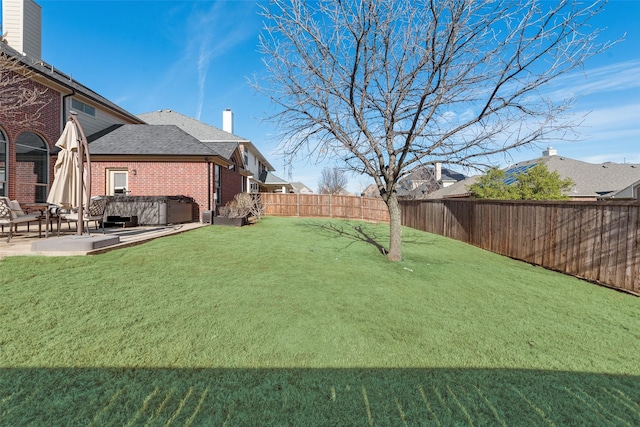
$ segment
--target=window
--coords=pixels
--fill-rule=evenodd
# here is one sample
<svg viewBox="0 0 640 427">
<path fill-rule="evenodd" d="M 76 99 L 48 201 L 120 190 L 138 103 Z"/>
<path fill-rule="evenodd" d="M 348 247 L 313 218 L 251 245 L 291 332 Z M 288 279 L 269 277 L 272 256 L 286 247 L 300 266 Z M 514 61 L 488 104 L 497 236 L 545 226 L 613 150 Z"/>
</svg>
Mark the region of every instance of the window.
<svg viewBox="0 0 640 427">
<path fill-rule="evenodd" d="M 220 166 L 216 164 L 215 166 L 214 164 L 214 186 L 215 190 L 214 199 L 217 205 L 218 205 L 222 204 L 221 183 L 221 179 Z"/>
<path fill-rule="evenodd" d="M 27 203 L 33 202 L 40 203 L 46 202 L 47 194 L 49 183 L 49 157 L 48 148 L 45 142 L 37 134 L 30 132 L 24 132 L 16 139 L 16 169 L 15 174 L 18 199 Z"/>
<path fill-rule="evenodd" d="M 107 169 L 107 193 L 110 195 L 125 195 L 129 193 L 128 188 L 128 170 L 119 170 Z"/>
<path fill-rule="evenodd" d="M 7 157 L 8 149 L 8 142 L 6 137 L 4 133 L 0 129 L 0 196 L 8 196 L 7 175 L 7 169 L 8 161 Z"/>
<path fill-rule="evenodd" d="M 96 114 L 95 108 L 86 104 L 75 99 L 72 99 L 71 105 L 74 110 L 86 113 L 87 114 L 95 117 L 95 112 Z"/>
</svg>

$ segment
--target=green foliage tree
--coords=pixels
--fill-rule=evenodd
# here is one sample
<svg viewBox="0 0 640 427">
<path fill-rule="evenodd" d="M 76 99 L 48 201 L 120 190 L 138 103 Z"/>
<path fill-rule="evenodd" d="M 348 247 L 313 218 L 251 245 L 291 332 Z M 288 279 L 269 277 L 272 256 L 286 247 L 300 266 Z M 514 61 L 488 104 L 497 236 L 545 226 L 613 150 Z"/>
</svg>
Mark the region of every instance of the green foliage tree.
<svg viewBox="0 0 640 427">
<path fill-rule="evenodd" d="M 546 165 L 538 164 L 531 168 L 514 175 L 515 181 L 511 184 L 506 184 L 506 178 L 509 178 L 504 171 L 497 168 L 490 168 L 485 175 L 481 176 L 476 183 L 467 187 L 474 197 L 484 199 L 515 200 L 565 200 L 569 198 L 565 193 L 571 189 L 575 184 L 570 178 L 563 178 L 555 171 L 549 171 Z"/>
</svg>

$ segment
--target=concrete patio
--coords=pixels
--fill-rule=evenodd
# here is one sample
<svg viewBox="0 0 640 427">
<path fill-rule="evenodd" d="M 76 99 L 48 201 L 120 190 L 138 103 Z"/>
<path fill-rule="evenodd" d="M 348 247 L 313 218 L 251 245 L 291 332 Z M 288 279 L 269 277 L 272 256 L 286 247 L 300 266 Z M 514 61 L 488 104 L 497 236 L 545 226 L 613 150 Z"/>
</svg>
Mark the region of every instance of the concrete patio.
<svg viewBox="0 0 640 427">
<path fill-rule="evenodd" d="M 92 225 L 90 229 L 91 235 L 98 243 L 95 249 L 74 249 L 71 240 L 77 237 L 74 228 L 69 229 L 63 223 L 59 238 L 56 232 L 49 232 L 49 237 L 45 238 L 44 223 L 42 227 L 42 237 L 39 237 L 38 224 L 30 224 L 29 231 L 26 224 L 19 225 L 10 242 L 6 242 L 8 230 L 6 226 L 0 237 L 0 258 L 8 256 L 40 255 L 49 256 L 60 256 L 91 255 L 140 244 L 157 238 L 180 233 L 208 225 L 197 222 L 170 225 L 140 226 L 129 228 L 114 227 L 105 229 L 104 236 L 101 229 L 96 230 Z M 108 246 L 100 247 L 100 241 L 104 241 Z M 79 244 L 77 248 L 85 248 L 86 245 Z M 44 249 L 34 251 L 33 247 Z M 119 241 L 115 244 L 110 243 L 114 241 Z M 79 238 L 86 239 L 86 235 Z"/>
</svg>

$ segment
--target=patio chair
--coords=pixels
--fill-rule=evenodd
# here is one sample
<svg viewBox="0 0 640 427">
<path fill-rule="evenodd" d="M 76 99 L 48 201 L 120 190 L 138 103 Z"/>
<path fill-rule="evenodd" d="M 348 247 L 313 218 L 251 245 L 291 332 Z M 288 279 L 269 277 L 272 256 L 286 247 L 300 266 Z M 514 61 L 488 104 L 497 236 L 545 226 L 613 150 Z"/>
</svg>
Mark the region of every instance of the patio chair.
<svg viewBox="0 0 640 427">
<path fill-rule="evenodd" d="M 90 234 L 89 227 L 89 222 L 94 221 L 96 222 L 96 229 L 98 228 L 98 224 L 100 224 L 102 229 L 102 233 L 105 234 L 104 223 L 104 216 L 107 200 L 101 197 L 93 197 L 90 201 L 88 209 L 85 209 L 83 213 L 83 221 L 86 226 L 87 233 Z M 60 213 L 59 218 L 68 222 L 78 222 L 79 220 L 77 210 L 76 212 L 66 213 Z"/>
<path fill-rule="evenodd" d="M 27 228 L 31 222 L 38 222 L 39 226 L 39 236 L 41 236 L 41 225 L 42 215 L 40 212 L 36 213 L 24 213 L 20 205 L 17 201 L 12 201 L 6 197 L 0 197 L 0 224 L 2 228 L 2 232 L 4 233 L 4 226 L 8 224 L 9 228 L 7 243 L 9 243 L 13 235 L 14 229 L 17 231 L 17 226 L 20 224 L 27 224 Z"/>
</svg>

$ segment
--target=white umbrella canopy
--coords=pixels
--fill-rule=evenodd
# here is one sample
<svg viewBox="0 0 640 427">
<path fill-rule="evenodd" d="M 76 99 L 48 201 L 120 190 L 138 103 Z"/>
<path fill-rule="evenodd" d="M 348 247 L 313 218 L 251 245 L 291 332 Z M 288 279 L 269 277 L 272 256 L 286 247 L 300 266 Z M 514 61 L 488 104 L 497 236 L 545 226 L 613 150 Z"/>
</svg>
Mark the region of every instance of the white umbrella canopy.
<svg viewBox="0 0 640 427">
<path fill-rule="evenodd" d="M 78 207 L 81 202 L 78 192 L 78 182 L 79 178 L 78 169 L 78 164 L 79 160 L 78 151 L 80 142 L 77 127 L 70 119 L 66 124 L 62 133 L 55 145 L 60 148 L 56 162 L 54 166 L 54 180 L 48 195 L 47 202 L 68 209 L 73 209 Z"/>
</svg>

